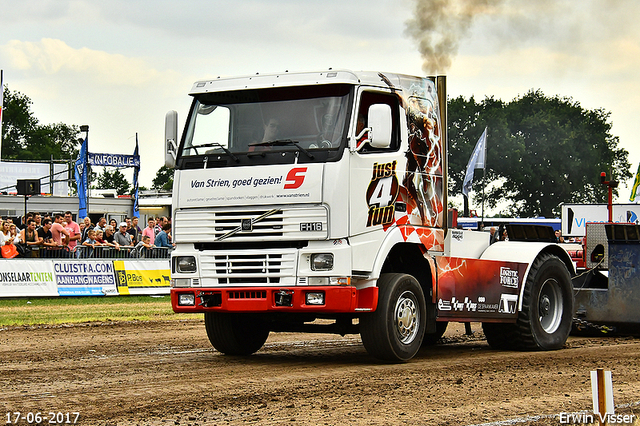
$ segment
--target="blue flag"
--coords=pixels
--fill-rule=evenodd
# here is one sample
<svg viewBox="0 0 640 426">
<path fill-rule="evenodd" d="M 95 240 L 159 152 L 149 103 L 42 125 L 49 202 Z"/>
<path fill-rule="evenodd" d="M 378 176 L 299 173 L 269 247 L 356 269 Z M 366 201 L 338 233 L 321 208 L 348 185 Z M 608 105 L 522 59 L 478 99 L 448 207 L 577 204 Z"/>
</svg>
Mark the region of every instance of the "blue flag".
<svg viewBox="0 0 640 426">
<path fill-rule="evenodd" d="M 138 177 L 140 165 L 138 160 L 138 165 L 134 169 L 133 183 L 134 189 L 134 204 L 133 213 L 134 217 L 140 217 L 139 210 L 139 204 L 138 199 L 139 195 L 138 190 Z M 138 136 L 136 132 L 136 145 L 133 156 L 139 158 Z"/>
<path fill-rule="evenodd" d="M 88 135 L 87 135 L 81 147 L 75 166 L 75 177 L 77 188 L 77 193 L 79 201 L 78 218 L 83 218 L 87 216 L 88 174 Z"/>
</svg>

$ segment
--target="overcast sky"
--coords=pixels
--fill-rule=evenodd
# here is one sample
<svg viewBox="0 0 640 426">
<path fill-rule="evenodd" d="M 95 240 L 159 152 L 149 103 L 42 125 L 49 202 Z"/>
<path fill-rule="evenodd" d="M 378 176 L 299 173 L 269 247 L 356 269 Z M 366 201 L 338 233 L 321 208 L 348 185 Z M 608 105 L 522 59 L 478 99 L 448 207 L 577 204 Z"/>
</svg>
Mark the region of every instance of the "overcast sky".
<svg viewBox="0 0 640 426">
<path fill-rule="evenodd" d="M 183 121 L 191 101 L 187 93 L 194 81 L 210 77 L 335 68 L 383 71 L 422 75 L 432 67 L 448 76 L 449 97 L 474 95 L 478 101 L 490 95 L 508 102 L 532 89 L 540 89 L 546 94 L 571 97 L 587 109 L 603 108 L 611 113 L 612 133 L 620 138 L 620 145 L 629 151 L 634 175 L 640 161 L 640 144 L 637 137 L 640 123 L 640 2 L 633 0 L 480 0 L 426 1 L 419 10 L 415 0 L 267 0 L 185 0 L 180 2 L 164 0 L 0 0 L 0 68 L 4 70 L 5 85 L 28 96 L 33 102 L 32 109 L 41 123 L 89 124 L 89 151 L 132 154 L 138 132 L 142 159 L 141 184 L 149 187 L 163 160 L 164 113 L 175 108 Z M 425 64 L 415 34 L 431 34 L 430 45 L 441 42 L 449 47 L 445 54 Z M 619 202 L 628 202 L 631 180 L 621 187 Z"/>
</svg>

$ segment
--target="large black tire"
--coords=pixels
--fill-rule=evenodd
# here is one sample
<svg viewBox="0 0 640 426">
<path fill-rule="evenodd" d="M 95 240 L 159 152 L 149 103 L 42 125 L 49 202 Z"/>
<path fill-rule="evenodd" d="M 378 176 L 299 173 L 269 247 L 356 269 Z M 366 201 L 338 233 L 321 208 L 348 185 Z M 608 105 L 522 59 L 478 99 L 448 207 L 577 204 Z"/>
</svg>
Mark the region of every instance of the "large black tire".
<svg viewBox="0 0 640 426">
<path fill-rule="evenodd" d="M 449 322 L 436 322 L 436 332 L 432 333 L 425 333 L 423 338 L 422 347 L 435 345 L 442 337 L 446 331 Z"/>
<path fill-rule="evenodd" d="M 518 314 L 516 324 L 483 323 L 483 330 L 490 346 L 497 349 L 538 350 L 553 350 L 562 348 L 571 330 L 573 314 L 573 292 L 570 275 L 566 266 L 558 257 L 550 254 L 544 254 L 534 261 L 525 284 L 521 310 Z"/>
<path fill-rule="evenodd" d="M 376 311 L 362 315 L 359 322 L 362 341 L 369 354 L 382 360 L 393 362 L 403 362 L 412 359 L 420 349 L 426 326 L 426 304 L 423 292 L 417 280 L 411 275 L 392 273 L 394 274 L 383 274 L 378 281 L 379 290 L 378 305 Z"/>
<path fill-rule="evenodd" d="M 482 328 L 488 343 L 493 349 L 506 350 L 514 348 L 514 343 L 518 338 L 518 327 L 514 324 L 492 323 L 482 323 Z"/>
<path fill-rule="evenodd" d="M 207 335 L 213 347 L 217 350 L 227 355 L 232 355 L 243 356 L 252 354 L 257 351 L 263 346 L 269 335 L 269 329 L 260 321 L 250 315 L 225 313 L 211 312 L 205 314 L 205 324 Z"/>
</svg>

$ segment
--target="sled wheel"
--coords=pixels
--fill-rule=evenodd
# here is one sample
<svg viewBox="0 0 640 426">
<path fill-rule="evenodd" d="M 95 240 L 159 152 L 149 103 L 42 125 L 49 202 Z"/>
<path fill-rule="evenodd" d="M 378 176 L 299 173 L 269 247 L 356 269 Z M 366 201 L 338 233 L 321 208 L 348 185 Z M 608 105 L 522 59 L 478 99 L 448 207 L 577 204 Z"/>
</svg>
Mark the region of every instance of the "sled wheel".
<svg viewBox="0 0 640 426">
<path fill-rule="evenodd" d="M 570 275 L 565 264 L 558 257 L 551 255 L 543 255 L 534 262 L 527 281 L 523 297 L 522 310 L 519 314 L 517 324 L 519 328 L 523 347 L 527 349 L 534 349 L 550 350 L 562 348 L 571 330 L 573 314 L 573 291 Z"/>
<path fill-rule="evenodd" d="M 410 360 L 420 349 L 426 326 L 426 304 L 422 290 L 415 278 L 409 275 L 393 273 L 394 274 L 383 274 L 378 282 L 379 290 L 379 301 L 376 311 L 360 316 L 360 332 L 363 343 L 369 354 L 382 360 L 394 362 L 401 362 Z"/>
<path fill-rule="evenodd" d="M 259 350 L 264 344 L 269 334 L 269 330 L 263 326 L 250 315 L 242 315 L 226 313 L 210 312 L 205 314 L 205 324 L 207 335 L 213 347 L 217 350 L 227 355 L 249 355 Z"/>
<path fill-rule="evenodd" d="M 504 349 L 537 350 L 552 350 L 562 348 L 571 330 L 573 313 L 573 295 L 570 275 L 565 264 L 556 256 L 548 254 L 544 254 L 534 261 L 525 284 L 521 310 L 518 314 L 516 324 L 483 324 L 483 329 L 490 345 L 495 348 Z"/>
<path fill-rule="evenodd" d="M 486 338 L 487 342 L 491 348 L 503 350 L 514 349 L 514 343 L 518 338 L 516 324 L 490 323 L 482 323 L 482 328 Z"/>
</svg>

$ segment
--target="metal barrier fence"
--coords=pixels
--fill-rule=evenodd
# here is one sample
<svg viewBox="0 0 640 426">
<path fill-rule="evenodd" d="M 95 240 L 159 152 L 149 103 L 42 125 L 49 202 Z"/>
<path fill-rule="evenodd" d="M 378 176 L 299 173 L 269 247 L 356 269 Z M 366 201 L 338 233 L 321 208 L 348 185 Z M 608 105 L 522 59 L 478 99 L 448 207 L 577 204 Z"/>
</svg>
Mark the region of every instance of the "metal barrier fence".
<svg viewBox="0 0 640 426">
<path fill-rule="evenodd" d="M 71 250 L 67 247 L 41 247 L 33 249 L 24 257 L 33 258 L 54 259 L 75 258 L 86 259 L 90 258 L 99 259 L 129 259 L 133 258 L 142 259 L 161 259 L 170 257 L 170 249 L 165 247 L 158 247 L 148 248 L 142 247 L 138 248 L 132 247 L 122 247 L 117 248 L 108 246 L 93 247 L 85 246 L 77 246 L 75 250 Z"/>
</svg>

